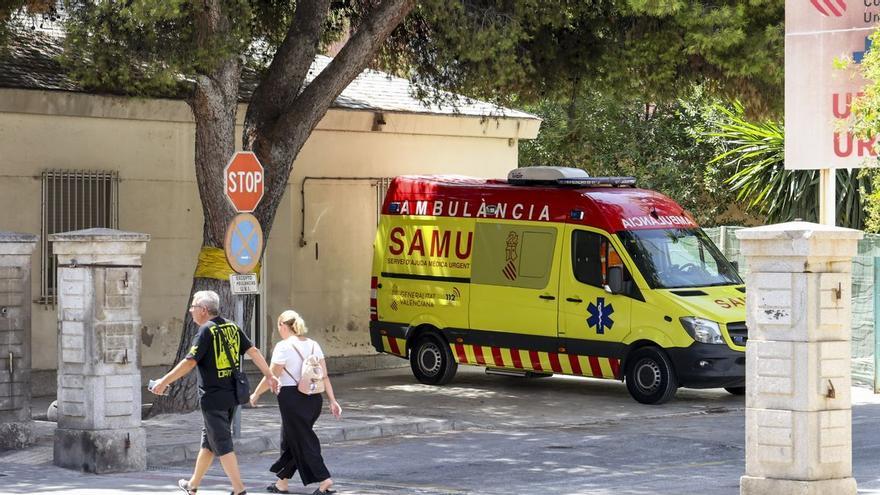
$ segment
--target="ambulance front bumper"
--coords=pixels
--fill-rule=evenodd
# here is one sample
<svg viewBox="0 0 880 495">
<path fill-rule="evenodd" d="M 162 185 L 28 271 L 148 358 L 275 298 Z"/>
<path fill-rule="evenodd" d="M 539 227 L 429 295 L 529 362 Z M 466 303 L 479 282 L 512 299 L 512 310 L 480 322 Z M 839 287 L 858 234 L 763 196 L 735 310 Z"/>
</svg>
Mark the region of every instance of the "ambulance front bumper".
<svg viewBox="0 0 880 495">
<path fill-rule="evenodd" d="M 671 348 L 666 350 L 673 363 L 679 382 L 680 386 L 688 388 L 709 388 L 738 387 L 745 386 L 745 352 L 732 350 L 725 345 L 705 344 L 696 342 L 687 348 Z"/>
</svg>

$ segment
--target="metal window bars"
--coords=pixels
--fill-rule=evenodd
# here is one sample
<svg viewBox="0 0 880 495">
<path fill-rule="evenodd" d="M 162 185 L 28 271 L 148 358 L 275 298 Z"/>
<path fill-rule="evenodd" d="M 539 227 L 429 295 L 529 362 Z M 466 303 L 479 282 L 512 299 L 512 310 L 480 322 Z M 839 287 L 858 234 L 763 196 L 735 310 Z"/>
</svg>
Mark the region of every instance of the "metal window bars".
<svg viewBox="0 0 880 495">
<path fill-rule="evenodd" d="M 118 171 L 47 170 L 42 172 L 41 181 L 41 288 L 38 303 L 53 306 L 56 302 L 56 262 L 48 236 L 57 233 L 93 228 L 118 228 Z"/>
</svg>

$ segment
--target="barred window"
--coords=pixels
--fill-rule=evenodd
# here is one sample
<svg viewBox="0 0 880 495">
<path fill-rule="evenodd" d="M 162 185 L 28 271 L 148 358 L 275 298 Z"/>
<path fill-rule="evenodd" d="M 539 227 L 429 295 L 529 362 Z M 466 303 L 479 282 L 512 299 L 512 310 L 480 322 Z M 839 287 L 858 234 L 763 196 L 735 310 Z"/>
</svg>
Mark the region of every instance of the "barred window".
<svg viewBox="0 0 880 495">
<path fill-rule="evenodd" d="M 41 281 L 40 304 L 56 304 L 56 260 L 52 252 L 52 245 L 47 241 L 50 234 L 93 228 L 118 228 L 118 173 L 114 171 L 94 171 L 48 170 L 42 172 L 41 189 L 42 212 L 41 227 Z"/>
</svg>

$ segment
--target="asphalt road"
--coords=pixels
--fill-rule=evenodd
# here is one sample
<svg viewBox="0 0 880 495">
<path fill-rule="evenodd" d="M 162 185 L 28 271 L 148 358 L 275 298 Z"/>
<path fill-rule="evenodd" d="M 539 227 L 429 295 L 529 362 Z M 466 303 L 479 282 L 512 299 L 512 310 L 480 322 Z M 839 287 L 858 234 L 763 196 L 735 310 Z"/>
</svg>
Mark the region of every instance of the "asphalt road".
<svg viewBox="0 0 880 495">
<path fill-rule="evenodd" d="M 721 391 L 682 391 L 674 401 L 658 408 L 633 403 L 620 383 L 554 378 L 531 380 L 491 377 L 467 368 L 449 387 L 426 387 L 415 383 L 405 369 L 340 377 L 333 382 L 345 407 L 382 414 L 382 410 L 455 420 L 456 431 L 326 444 L 324 456 L 342 495 L 539 494 L 739 494 L 739 479 L 744 471 L 744 400 Z M 72 495 L 123 493 L 130 494 L 176 493 L 176 479 L 190 476 L 191 464 L 153 466 L 146 472 L 96 476 L 65 470 L 51 466 L 51 444 L 0 458 L 0 494 L 46 493 Z M 880 494 L 880 398 L 863 389 L 853 389 L 853 463 L 860 494 Z M 251 494 L 264 492 L 273 475 L 265 471 L 273 459 L 271 454 L 242 457 L 240 465 Z M 213 466 L 199 493 L 205 495 L 230 493 L 219 465 Z M 293 482 L 293 493 L 307 494 L 313 491 Z"/>
</svg>

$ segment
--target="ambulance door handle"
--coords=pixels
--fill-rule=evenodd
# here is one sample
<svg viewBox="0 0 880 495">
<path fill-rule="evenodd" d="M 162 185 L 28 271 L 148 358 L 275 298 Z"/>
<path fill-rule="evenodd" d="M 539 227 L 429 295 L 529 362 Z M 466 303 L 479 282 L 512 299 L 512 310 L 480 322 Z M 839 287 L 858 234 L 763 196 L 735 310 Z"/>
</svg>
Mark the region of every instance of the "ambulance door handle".
<svg viewBox="0 0 880 495">
<path fill-rule="evenodd" d="M 568 297 L 570 298 L 566 298 L 566 301 L 571 302 L 578 303 L 582 303 L 583 301 L 582 299 L 578 298 Z"/>
<path fill-rule="evenodd" d="M 541 299 L 550 300 L 554 300 L 556 299 L 555 296 L 549 295 L 541 295 L 539 296 Z"/>
</svg>

